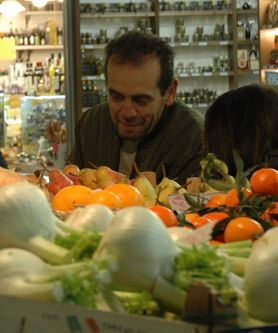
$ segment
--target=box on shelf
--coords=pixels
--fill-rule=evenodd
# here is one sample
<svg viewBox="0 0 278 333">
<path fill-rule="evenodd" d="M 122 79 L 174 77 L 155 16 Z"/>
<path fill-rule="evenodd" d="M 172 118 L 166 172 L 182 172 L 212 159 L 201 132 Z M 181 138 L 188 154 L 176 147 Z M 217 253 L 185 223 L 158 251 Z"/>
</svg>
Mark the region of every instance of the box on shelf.
<svg viewBox="0 0 278 333">
<path fill-rule="evenodd" d="M 248 68 L 248 50 L 244 49 L 239 49 L 241 50 L 237 50 L 237 58 L 238 68 L 241 70 L 247 70 Z"/>
<path fill-rule="evenodd" d="M 278 71 L 265 71 L 265 77 L 267 84 L 278 85 Z"/>
</svg>

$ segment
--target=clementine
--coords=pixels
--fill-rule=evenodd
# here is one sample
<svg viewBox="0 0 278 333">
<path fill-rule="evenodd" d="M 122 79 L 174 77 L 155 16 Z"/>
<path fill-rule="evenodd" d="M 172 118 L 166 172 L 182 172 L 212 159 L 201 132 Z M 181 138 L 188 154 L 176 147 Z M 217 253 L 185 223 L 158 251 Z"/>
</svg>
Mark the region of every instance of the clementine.
<svg viewBox="0 0 278 333">
<path fill-rule="evenodd" d="M 85 204 L 101 204 L 106 206 L 112 209 L 116 209 L 120 208 L 120 199 L 118 195 L 112 192 L 105 190 L 95 190 L 97 191 L 93 191 L 86 197 Z"/>
<path fill-rule="evenodd" d="M 272 226 L 278 226 L 278 201 L 276 201 L 269 207 L 266 210 L 263 214 L 262 217 L 262 219 L 266 220 L 270 220 L 272 224 Z"/>
<path fill-rule="evenodd" d="M 165 225 L 167 227 L 173 227 L 178 225 L 178 220 L 176 216 L 172 210 L 164 206 L 160 205 L 154 205 L 150 207 L 150 210 L 157 214 Z"/>
<path fill-rule="evenodd" d="M 88 195 L 90 195 L 92 191 L 91 189 L 83 185 L 72 185 L 63 188 L 57 192 L 54 196 L 51 204 L 53 209 L 59 211 L 68 212 L 66 211 L 71 211 L 77 207 L 75 206 L 85 205 Z"/>
<path fill-rule="evenodd" d="M 224 205 L 225 205 L 226 199 L 226 194 L 222 193 L 217 193 L 213 195 L 212 195 L 210 199 L 208 201 L 205 206 L 209 208 L 213 208 L 218 207 Z"/>
<path fill-rule="evenodd" d="M 233 219 L 229 222 L 224 232 L 224 238 L 225 242 L 233 242 L 243 240 L 249 240 L 247 239 L 255 240 L 257 236 L 261 236 L 264 232 L 264 230 L 260 223 L 253 219 L 248 217 L 242 216 Z"/>
<path fill-rule="evenodd" d="M 120 183 L 116 184 L 112 184 L 106 187 L 105 190 L 111 192 L 115 193 L 120 199 L 120 207 L 118 208 L 122 208 L 130 206 L 144 206 L 144 198 L 142 194 L 140 193 L 138 189 L 131 185 L 129 184 Z"/>
<path fill-rule="evenodd" d="M 276 170 L 272 168 L 262 168 L 257 170 L 252 174 L 252 175 L 250 179 L 250 184 L 253 191 L 258 194 L 265 195 L 277 195 L 278 193 L 278 170 Z"/>
<path fill-rule="evenodd" d="M 237 188 L 233 188 L 227 193 L 226 198 L 225 205 L 228 207 L 235 207 L 239 205 L 240 203 L 238 192 L 238 190 Z M 240 190 L 243 195 L 244 198 L 246 198 L 252 195 L 252 191 L 250 189 L 242 187 L 241 190 Z"/>
</svg>

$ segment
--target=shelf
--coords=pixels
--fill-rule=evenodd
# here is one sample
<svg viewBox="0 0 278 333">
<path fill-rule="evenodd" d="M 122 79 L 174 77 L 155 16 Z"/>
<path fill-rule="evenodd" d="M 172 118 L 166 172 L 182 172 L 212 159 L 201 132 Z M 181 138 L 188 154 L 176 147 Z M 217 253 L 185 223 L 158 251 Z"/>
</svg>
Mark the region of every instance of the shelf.
<svg viewBox="0 0 278 333">
<path fill-rule="evenodd" d="M 258 44 L 258 40 L 238 40 L 237 43 L 239 45 L 251 45 L 249 44 L 255 45 L 253 44 L 257 45 Z"/>
<path fill-rule="evenodd" d="M 23 96 L 22 99 L 23 101 L 30 100 L 45 100 L 43 99 L 51 100 L 55 100 L 59 99 L 63 100 L 65 99 L 65 95 L 42 95 L 40 96 Z"/>
<path fill-rule="evenodd" d="M 253 14 L 257 15 L 257 8 L 253 8 L 249 9 L 237 9 L 237 14 L 244 15 L 251 15 Z"/>
<path fill-rule="evenodd" d="M 61 15 L 64 13 L 61 11 L 27 11 L 23 12 L 23 15 L 28 16 L 45 16 L 49 17 L 50 16 Z"/>
<path fill-rule="evenodd" d="M 82 78 L 80 79 L 85 80 L 104 80 L 105 78 L 104 74 L 100 75 L 82 75 Z"/>
<path fill-rule="evenodd" d="M 114 13 L 95 14 L 80 14 L 80 17 L 83 18 L 96 18 L 100 19 L 105 18 L 118 18 L 143 17 L 154 17 L 156 13 L 152 12 L 146 12 L 128 13 L 124 13 L 116 12 Z"/>
<path fill-rule="evenodd" d="M 170 46 L 175 47 L 198 47 L 215 46 L 223 46 L 232 45 L 233 43 L 233 41 L 202 41 L 198 42 L 179 42 L 181 43 L 169 42 Z"/>
<path fill-rule="evenodd" d="M 107 44 L 81 44 L 81 49 L 103 49 L 105 48 Z"/>
<path fill-rule="evenodd" d="M 188 11 L 184 10 L 186 11 L 163 11 L 159 13 L 160 18 L 161 17 L 172 16 L 205 16 L 210 15 L 208 16 L 219 15 L 232 15 L 234 11 L 230 10 L 198 10 Z"/>
<path fill-rule="evenodd" d="M 259 75 L 260 73 L 260 71 L 258 70 L 247 70 L 243 71 L 239 70 L 238 73 L 239 76 L 254 75 Z"/>
<path fill-rule="evenodd" d="M 277 29 L 278 27 L 278 25 L 264 24 L 266 25 L 263 25 L 259 28 L 262 30 L 268 30 Z"/>
<path fill-rule="evenodd" d="M 178 78 L 190 78 L 194 77 L 195 78 L 212 77 L 225 77 L 232 76 L 235 74 L 231 71 L 229 72 L 216 72 L 196 73 L 191 74 L 183 73 L 180 74 L 179 73 Z"/>
<path fill-rule="evenodd" d="M 20 45 L 15 47 L 16 51 L 28 51 L 49 50 L 63 50 L 63 45 Z"/>
<path fill-rule="evenodd" d="M 267 65 L 263 65 L 262 68 L 264 70 L 269 70 L 278 69 L 278 64 L 265 64 Z"/>
<path fill-rule="evenodd" d="M 207 108 L 211 105 L 207 103 L 192 104 L 187 104 L 186 102 L 186 105 L 190 108 Z"/>
</svg>

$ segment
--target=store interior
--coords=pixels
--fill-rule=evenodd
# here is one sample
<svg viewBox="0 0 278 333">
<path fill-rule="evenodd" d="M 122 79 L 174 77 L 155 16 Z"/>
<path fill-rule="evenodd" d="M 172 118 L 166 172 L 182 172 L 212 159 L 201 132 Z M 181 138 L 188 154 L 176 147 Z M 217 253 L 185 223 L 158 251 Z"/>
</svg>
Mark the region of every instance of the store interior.
<svg viewBox="0 0 278 333">
<path fill-rule="evenodd" d="M 104 49 L 107 42 L 111 39 L 133 29 L 154 33 L 166 39 L 175 50 L 175 74 L 179 81 L 178 96 L 189 106 L 205 114 L 208 107 L 219 95 L 231 89 L 251 83 L 277 84 L 278 42 L 277 30 L 278 20 L 270 8 L 271 0 L 260 0 L 172 1 L 139 1 L 106 1 L 82 0 L 78 1 L 56 0 L 20 0 L 12 2 L 19 5 L 18 9 L 7 7 L 11 1 L 0 1 L 0 40 L 1 46 L 0 71 L 0 148 L 10 167 L 27 173 L 35 168 L 38 157 L 43 156 L 49 166 L 62 167 L 73 140 L 73 129 L 77 119 L 85 109 L 106 99 L 104 72 Z"/>
</svg>

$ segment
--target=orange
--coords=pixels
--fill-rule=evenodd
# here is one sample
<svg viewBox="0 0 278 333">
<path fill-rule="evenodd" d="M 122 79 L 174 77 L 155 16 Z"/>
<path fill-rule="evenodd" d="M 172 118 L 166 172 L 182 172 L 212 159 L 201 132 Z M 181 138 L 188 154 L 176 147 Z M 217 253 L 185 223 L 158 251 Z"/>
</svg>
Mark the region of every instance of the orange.
<svg viewBox="0 0 278 333">
<path fill-rule="evenodd" d="M 272 168 L 261 168 L 253 173 L 250 179 L 250 184 L 253 191 L 258 194 L 265 195 L 274 195 L 278 194 L 278 171 Z"/>
<path fill-rule="evenodd" d="M 209 245 L 216 246 L 223 245 L 224 243 L 220 241 L 216 240 L 209 240 L 208 243 Z"/>
<path fill-rule="evenodd" d="M 254 240 L 259 236 L 260 236 L 264 233 L 264 229 L 262 227 L 260 223 L 259 223 L 255 220 L 248 217 L 239 217 L 232 219 L 228 224 L 224 232 L 224 238 L 225 242 L 233 242 L 243 240 L 247 240 L 249 239 Z"/>
<path fill-rule="evenodd" d="M 106 187 L 105 190 L 115 193 L 120 199 L 120 208 L 122 208 L 130 206 L 144 206 L 144 198 L 142 194 L 140 193 L 138 189 L 131 185 L 127 184 L 122 184 L 118 183 L 120 184 L 112 184 Z"/>
<path fill-rule="evenodd" d="M 72 185 L 63 188 L 56 193 L 53 198 L 52 203 L 52 207 L 54 210 L 66 212 L 68 211 L 72 211 L 77 206 L 81 205 L 85 205 L 88 195 L 90 195 L 92 191 L 91 189 L 83 185 Z"/>
<path fill-rule="evenodd" d="M 224 205 L 225 205 L 226 198 L 226 194 L 222 193 L 216 193 L 218 194 L 214 194 L 208 201 L 205 206 L 209 208 L 213 208 L 218 207 Z"/>
<path fill-rule="evenodd" d="M 202 216 L 196 216 L 192 218 L 190 222 L 195 228 L 198 228 L 206 224 L 211 222 L 211 220 Z"/>
<path fill-rule="evenodd" d="M 262 219 L 267 220 L 267 219 L 271 221 L 273 227 L 274 226 L 278 226 L 278 201 L 276 201 L 269 207 L 266 210 L 263 214 L 262 217 Z"/>
<path fill-rule="evenodd" d="M 228 207 L 235 207 L 239 205 L 240 204 L 238 196 L 238 190 L 237 188 L 233 188 L 226 194 L 226 198 L 225 205 Z M 246 198 L 252 195 L 252 191 L 247 188 L 242 187 L 240 191 L 242 192 L 244 197 Z"/>
<path fill-rule="evenodd" d="M 192 218 L 193 218 L 197 216 L 199 216 L 199 214 L 195 213 L 186 213 L 185 212 L 184 217 L 186 220 L 186 221 L 191 222 Z"/>
<path fill-rule="evenodd" d="M 218 222 L 224 219 L 229 217 L 229 215 L 224 212 L 211 212 L 207 213 L 201 216 L 203 216 L 203 217 L 208 219 L 212 222 Z"/>
<path fill-rule="evenodd" d="M 178 225 L 178 220 L 176 216 L 172 210 L 164 206 L 160 205 L 153 205 L 155 206 L 151 206 L 150 209 L 152 211 L 159 216 L 162 221 L 165 225 L 167 227 L 173 227 Z"/>
<path fill-rule="evenodd" d="M 106 206 L 112 209 L 118 209 L 120 206 L 120 199 L 118 195 L 112 192 L 110 192 L 106 190 L 95 190 L 97 191 L 92 191 L 86 198 L 86 204 L 101 204 Z"/>
</svg>

